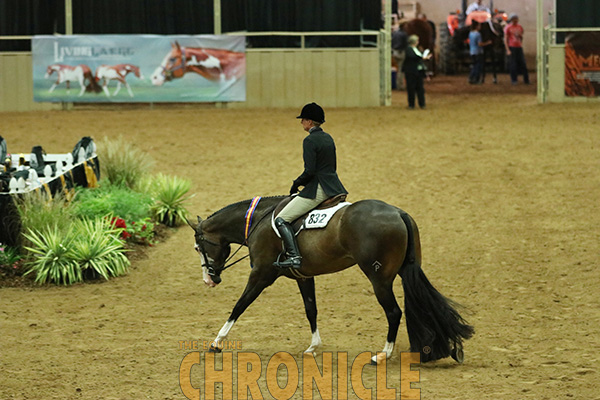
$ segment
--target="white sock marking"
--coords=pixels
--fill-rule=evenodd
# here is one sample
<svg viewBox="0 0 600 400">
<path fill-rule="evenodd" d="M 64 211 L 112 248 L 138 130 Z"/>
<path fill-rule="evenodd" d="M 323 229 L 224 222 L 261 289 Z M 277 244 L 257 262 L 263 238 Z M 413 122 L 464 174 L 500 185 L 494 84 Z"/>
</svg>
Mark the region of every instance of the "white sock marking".
<svg viewBox="0 0 600 400">
<path fill-rule="evenodd" d="M 322 343 L 318 329 L 316 329 L 312 336 L 311 344 L 309 348 L 305 350 L 305 353 L 313 353 L 317 348 L 321 346 Z"/>
</svg>

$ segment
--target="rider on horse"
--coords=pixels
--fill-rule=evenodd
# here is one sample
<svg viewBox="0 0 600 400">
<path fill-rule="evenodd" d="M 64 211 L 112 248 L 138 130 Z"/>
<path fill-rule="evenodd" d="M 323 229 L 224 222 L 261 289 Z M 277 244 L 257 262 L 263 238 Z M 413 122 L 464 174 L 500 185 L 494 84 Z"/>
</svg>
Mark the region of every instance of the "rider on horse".
<svg viewBox="0 0 600 400">
<path fill-rule="evenodd" d="M 303 141 L 304 172 L 294 180 L 289 195 L 293 195 L 299 191 L 299 187 L 305 187 L 276 215 L 275 224 L 283 240 L 287 259 L 275 262 L 275 265 L 281 268 L 300 268 L 302 259 L 291 223 L 329 198 L 341 194 L 347 194 L 346 190 L 342 184 L 336 172 L 336 150 L 333 138 L 320 127 L 325 121 L 324 112 L 320 106 L 313 102 L 305 105 L 297 118 L 301 119 L 302 128 L 310 134 Z"/>
</svg>

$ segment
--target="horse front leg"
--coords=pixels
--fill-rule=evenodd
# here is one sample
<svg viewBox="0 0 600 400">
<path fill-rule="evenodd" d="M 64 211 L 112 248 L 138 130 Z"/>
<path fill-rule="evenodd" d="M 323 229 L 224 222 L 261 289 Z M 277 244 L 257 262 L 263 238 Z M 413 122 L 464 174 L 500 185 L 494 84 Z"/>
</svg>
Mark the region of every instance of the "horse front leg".
<svg viewBox="0 0 600 400">
<path fill-rule="evenodd" d="M 313 353 L 322 343 L 317 326 L 317 311 L 314 278 L 310 278 L 306 279 L 296 280 L 301 293 L 304 303 L 307 318 L 308 318 L 310 325 L 312 336 L 311 344 L 303 353 Z"/>
<path fill-rule="evenodd" d="M 277 279 L 277 271 L 265 268 L 259 269 L 259 267 L 255 267 L 252 271 L 244 291 L 234 307 L 228 319 L 219 332 L 217 336 L 211 344 L 210 352 L 220 352 L 219 344 L 224 340 L 225 340 L 236 321 L 254 300 L 261 294 L 264 289 L 272 284 Z"/>
<path fill-rule="evenodd" d="M 113 96 L 116 96 L 120 90 L 121 88 L 121 80 L 117 80 L 117 87 L 114 93 L 113 92 Z"/>
<path fill-rule="evenodd" d="M 51 87 L 49 90 L 49 92 L 53 92 L 55 88 L 56 88 L 59 83 L 58 79 Z"/>
<path fill-rule="evenodd" d="M 126 88 L 127 89 L 130 96 L 131 97 L 133 98 L 134 96 L 129 84 L 125 81 L 124 84 Z"/>
</svg>

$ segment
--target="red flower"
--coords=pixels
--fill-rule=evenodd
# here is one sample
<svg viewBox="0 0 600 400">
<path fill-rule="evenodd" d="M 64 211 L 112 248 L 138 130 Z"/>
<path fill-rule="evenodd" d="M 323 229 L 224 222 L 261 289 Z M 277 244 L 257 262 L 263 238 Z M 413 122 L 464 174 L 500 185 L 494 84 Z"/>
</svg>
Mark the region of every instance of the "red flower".
<svg viewBox="0 0 600 400">
<path fill-rule="evenodd" d="M 127 238 L 131 237 L 131 233 L 130 235 L 127 231 L 123 231 L 121 234 L 121 237 L 124 239 L 129 239 Z"/>
<path fill-rule="evenodd" d="M 120 228 L 125 229 L 126 227 L 126 222 L 121 218 L 119 218 L 113 217 L 111 220 L 112 225 L 117 228 Z"/>
</svg>

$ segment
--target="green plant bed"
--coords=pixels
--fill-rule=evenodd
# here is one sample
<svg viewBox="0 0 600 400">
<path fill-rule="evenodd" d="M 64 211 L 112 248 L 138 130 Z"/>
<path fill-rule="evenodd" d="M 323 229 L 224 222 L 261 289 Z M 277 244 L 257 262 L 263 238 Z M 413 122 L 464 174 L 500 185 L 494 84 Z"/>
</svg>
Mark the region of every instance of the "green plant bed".
<svg viewBox="0 0 600 400">
<path fill-rule="evenodd" d="M 105 140 L 99 148 L 100 164 L 106 175 L 96 188 L 77 188 L 76 192 L 68 191 L 66 196 L 60 192 L 51 197 L 44 191 L 38 191 L 24 197 L 18 202 L 17 207 L 21 222 L 22 247 L 7 250 L 0 254 L 0 286 L 20 286 L 32 284 L 57 284 L 68 285 L 85 281 L 104 280 L 126 274 L 131 264 L 130 257 L 157 243 L 165 229 L 184 223 L 188 213 L 185 207 L 191 185 L 190 181 L 176 177 L 164 175 L 151 176 L 146 172 L 151 161 L 146 154 L 119 140 L 115 142 Z"/>
<path fill-rule="evenodd" d="M 113 215 L 128 221 L 134 221 L 143 220 L 150 217 L 151 213 L 150 209 L 153 203 L 152 197 L 148 194 L 137 192 L 122 186 L 107 184 L 102 180 L 100 187 L 93 189 L 82 189 L 78 191 L 73 203 L 73 211 L 76 216 L 80 218 L 93 218 L 97 216 L 102 216 Z"/>
</svg>

